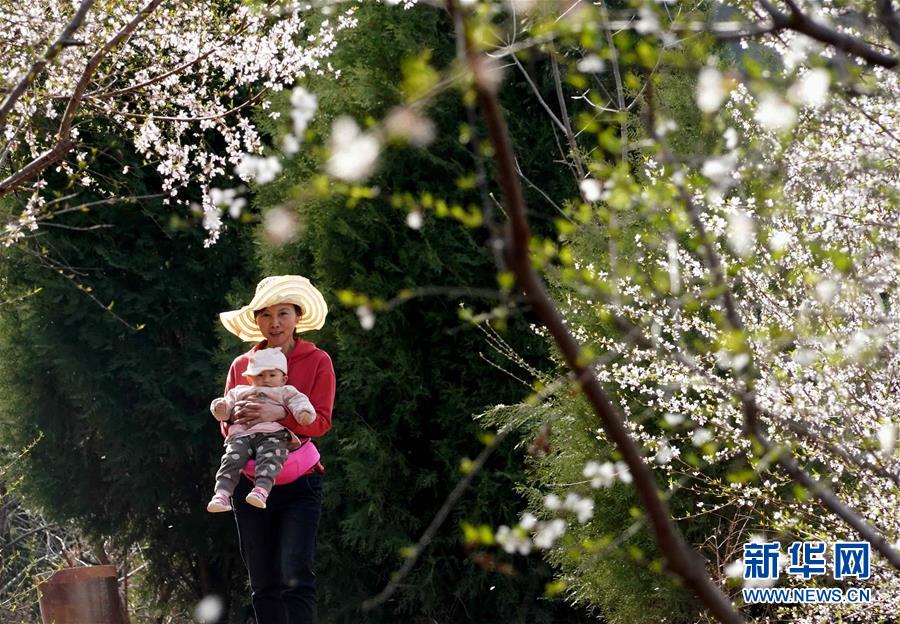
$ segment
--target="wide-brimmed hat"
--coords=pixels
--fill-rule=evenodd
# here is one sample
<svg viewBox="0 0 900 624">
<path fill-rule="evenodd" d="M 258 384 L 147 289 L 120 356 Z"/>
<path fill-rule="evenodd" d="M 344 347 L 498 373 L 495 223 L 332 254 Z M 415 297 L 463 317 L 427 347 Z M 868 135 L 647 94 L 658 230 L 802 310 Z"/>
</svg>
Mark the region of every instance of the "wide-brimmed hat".
<svg viewBox="0 0 900 624">
<path fill-rule="evenodd" d="M 320 329 L 324 324 L 327 313 L 327 305 L 320 291 L 313 287 L 307 278 L 297 275 L 269 276 L 258 283 L 252 302 L 240 309 L 221 313 L 220 319 L 225 328 L 245 342 L 260 341 L 266 337 L 259 331 L 254 312 L 276 304 L 295 304 L 302 308 L 295 328 L 298 333 Z"/>
<path fill-rule="evenodd" d="M 267 370 L 278 370 L 286 374 L 288 367 L 286 357 L 280 348 L 268 348 L 258 350 L 251 355 L 249 359 L 249 363 L 244 373 L 245 376 L 255 376 Z"/>
</svg>

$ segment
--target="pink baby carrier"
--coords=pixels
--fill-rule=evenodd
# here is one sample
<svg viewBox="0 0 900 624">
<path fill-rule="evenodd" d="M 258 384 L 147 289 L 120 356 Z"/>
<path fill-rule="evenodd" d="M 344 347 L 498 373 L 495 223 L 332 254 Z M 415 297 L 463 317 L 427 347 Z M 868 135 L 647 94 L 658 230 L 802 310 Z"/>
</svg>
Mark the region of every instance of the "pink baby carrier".
<svg viewBox="0 0 900 624">
<path fill-rule="evenodd" d="M 300 447 L 289 453 L 288 459 L 286 460 L 283 468 L 274 481 L 274 485 L 283 485 L 292 482 L 310 471 L 320 461 L 320 455 L 317 449 L 310 439 L 306 439 Z M 253 460 L 249 460 L 242 472 L 246 476 L 252 480 L 255 475 L 255 468 L 256 462 Z"/>
</svg>

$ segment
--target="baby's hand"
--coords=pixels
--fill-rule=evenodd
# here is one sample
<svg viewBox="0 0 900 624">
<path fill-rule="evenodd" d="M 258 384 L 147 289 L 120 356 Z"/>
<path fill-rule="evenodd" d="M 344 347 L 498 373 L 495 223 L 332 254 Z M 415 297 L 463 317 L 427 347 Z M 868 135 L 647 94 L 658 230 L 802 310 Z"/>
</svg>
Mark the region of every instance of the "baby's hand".
<svg viewBox="0 0 900 624">
<path fill-rule="evenodd" d="M 225 401 L 221 401 L 217 403 L 214 409 L 214 417 L 219 421 L 224 421 L 228 419 L 227 412 L 227 406 Z"/>
</svg>

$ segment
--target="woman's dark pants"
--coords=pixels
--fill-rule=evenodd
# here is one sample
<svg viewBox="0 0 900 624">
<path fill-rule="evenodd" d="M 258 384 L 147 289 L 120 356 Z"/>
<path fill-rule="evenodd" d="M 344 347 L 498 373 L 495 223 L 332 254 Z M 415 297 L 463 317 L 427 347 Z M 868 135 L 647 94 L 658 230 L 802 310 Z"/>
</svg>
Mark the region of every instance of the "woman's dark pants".
<svg viewBox="0 0 900 624">
<path fill-rule="evenodd" d="M 244 499 L 254 485 L 243 475 L 234 494 L 233 503 L 238 530 L 242 558 L 248 570 L 257 624 L 315 624 L 317 620 L 316 578 L 314 571 L 314 561 L 317 528 L 321 511 L 321 474 L 313 473 L 286 484 L 274 487 L 268 497 L 266 509 L 258 509 L 246 503 Z"/>
</svg>

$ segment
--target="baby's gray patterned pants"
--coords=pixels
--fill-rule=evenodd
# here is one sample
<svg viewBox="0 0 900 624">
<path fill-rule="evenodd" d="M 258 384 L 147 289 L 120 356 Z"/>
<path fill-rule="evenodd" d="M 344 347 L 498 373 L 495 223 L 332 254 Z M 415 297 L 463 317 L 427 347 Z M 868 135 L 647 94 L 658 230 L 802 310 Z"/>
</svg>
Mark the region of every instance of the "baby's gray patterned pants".
<svg viewBox="0 0 900 624">
<path fill-rule="evenodd" d="M 216 478 L 216 491 L 224 491 L 231 497 L 240 477 L 240 473 L 250 459 L 256 459 L 255 478 L 255 485 L 270 491 L 288 456 L 288 446 L 291 438 L 289 430 L 282 430 L 270 433 L 255 433 L 245 436 L 238 437 L 227 443 Z"/>
</svg>

